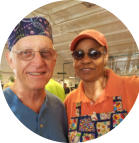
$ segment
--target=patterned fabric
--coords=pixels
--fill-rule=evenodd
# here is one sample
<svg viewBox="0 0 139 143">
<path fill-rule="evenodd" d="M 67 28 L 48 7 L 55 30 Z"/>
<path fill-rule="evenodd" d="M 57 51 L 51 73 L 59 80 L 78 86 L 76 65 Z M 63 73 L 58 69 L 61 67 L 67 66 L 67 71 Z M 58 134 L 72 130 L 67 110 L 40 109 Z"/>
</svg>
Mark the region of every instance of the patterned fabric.
<svg viewBox="0 0 139 143">
<path fill-rule="evenodd" d="M 11 52 L 11 50 L 13 45 L 15 45 L 17 41 L 24 37 L 31 35 L 43 35 L 48 37 L 53 41 L 52 35 L 52 31 L 51 27 L 49 23 L 45 18 L 41 17 L 35 17 L 31 18 L 25 18 L 22 20 L 20 22 L 14 29 L 10 35 L 8 39 L 8 47 Z"/>
<path fill-rule="evenodd" d="M 115 96 L 117 97 L 113 97 L 113 110 L 112 112 L 104 113 L 99 113 L 93 112 L 91 115 L 81 116 L 81 103 L 77 103 L 76 106 L 76 117 L 72 117 L 70 123 L 71 123 L 69 127 L 69 141 L 73 143 L 80 142 L 78 141 L 82 142 L 96 138 L 105 134 L 114 128 L 124 119 L 127 114 L 127 111 L 125 110 L 123 110 L 122 104 L 122 100 L 120 96 Z"/>
</svg>

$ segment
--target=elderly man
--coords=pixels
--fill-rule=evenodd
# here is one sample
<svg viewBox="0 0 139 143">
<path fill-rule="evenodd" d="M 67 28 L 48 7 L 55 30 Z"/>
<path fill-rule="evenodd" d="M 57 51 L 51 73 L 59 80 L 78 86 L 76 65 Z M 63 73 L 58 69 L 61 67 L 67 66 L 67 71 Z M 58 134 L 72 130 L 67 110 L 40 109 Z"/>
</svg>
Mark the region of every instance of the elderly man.
<svg viewBox="0 0 139 143">
<path fill-rule="evenodd" d="M 4 90 L 4 94 L 7 101 L 10 107 L 13 112 L 21 122 L 34 132 L 46 138 L 57 141 L 63 142 L 67 142 L 67 123 L 65 110 L 63 105 L 59 99 L 51 94 L 45 91 L 45 85 L 49 80 L 52 76 L 54 68 L 56 61 L 56 53 L 53 47 L 53 41 L 52 36 L 51 27 L 49 23 L 45 18 L 39 17 L 34 17 L 32 18 L 24 18 L 15 28 L 12 32 L 8 39 L 8 47 L 9 51 L 6 54 L 6 58 L 10 67 L 11 67 L 14 73 L 16 78 L 15 82 L 11 87 Z"/>
</svg>

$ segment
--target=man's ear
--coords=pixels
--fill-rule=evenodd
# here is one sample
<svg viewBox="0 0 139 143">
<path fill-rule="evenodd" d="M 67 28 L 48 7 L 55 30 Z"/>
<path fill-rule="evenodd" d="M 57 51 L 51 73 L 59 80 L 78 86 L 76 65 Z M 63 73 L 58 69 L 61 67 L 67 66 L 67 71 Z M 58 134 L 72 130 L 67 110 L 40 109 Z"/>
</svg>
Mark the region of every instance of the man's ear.
<svg viewBox="0 0 139 143">
<path fill-rule="evenodd" d="M 56 51 L 54 56 L 53 63 L 54 68 L 56 64 L 57 55 Z"/>
<path fill-rule="evenodd" d="M 13 59 L 11 54 L 10 51 L 6 51 L 5 54 L 6 60 L 8 64 L 13 71 L 14 68 Z"/>
</svg>

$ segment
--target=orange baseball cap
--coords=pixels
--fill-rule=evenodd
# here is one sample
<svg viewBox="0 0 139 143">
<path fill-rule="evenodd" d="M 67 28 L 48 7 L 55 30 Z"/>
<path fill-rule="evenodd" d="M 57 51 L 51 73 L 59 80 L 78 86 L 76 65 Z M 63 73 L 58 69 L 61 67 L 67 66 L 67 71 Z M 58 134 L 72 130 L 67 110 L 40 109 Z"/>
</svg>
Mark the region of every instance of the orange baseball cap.
<svg viewBox="0 0 139 143">
<path fill-rule="evenodd" d="M 84 31 L 83 30 L 80 34 L 79 32 L 79 35 L 75 37 L 71 43 L 70 48 L 71 51 L 74 51 L 75 49 L 76 44 L 79 40 L 87 38 L 91 38 L 96 40 L 99 44 L 106 47 L 107 50 L 108 48 L 107 42 L 105 36 L 101 33 L 93 29 L 89 29 Z"/>
</svg>

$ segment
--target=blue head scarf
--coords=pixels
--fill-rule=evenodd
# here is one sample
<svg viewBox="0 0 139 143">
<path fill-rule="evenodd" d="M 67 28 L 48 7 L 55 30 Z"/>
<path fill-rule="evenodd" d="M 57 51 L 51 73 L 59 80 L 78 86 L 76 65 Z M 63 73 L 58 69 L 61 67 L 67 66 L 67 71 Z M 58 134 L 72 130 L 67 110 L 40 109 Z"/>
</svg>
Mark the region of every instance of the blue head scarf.
<svg viewBox="0 0 139 143">
<path fill-rule="evenodd" d="M 8 39 L 8 48 L 11 52 L 11 50 L 13 46 L 14 45 L 15 45 L 17 41 L 24 37 L 34 35 L 43 35 L 49 37 L 52 41 L 53 43 L 52 33 L 52 29 L 50 24 L 45 18 L 41 17 L 34 17 L 32 18 L 25 18 L 19 22 L 19 23 L 14 29 L 10 35 Z"/>
</svg>

